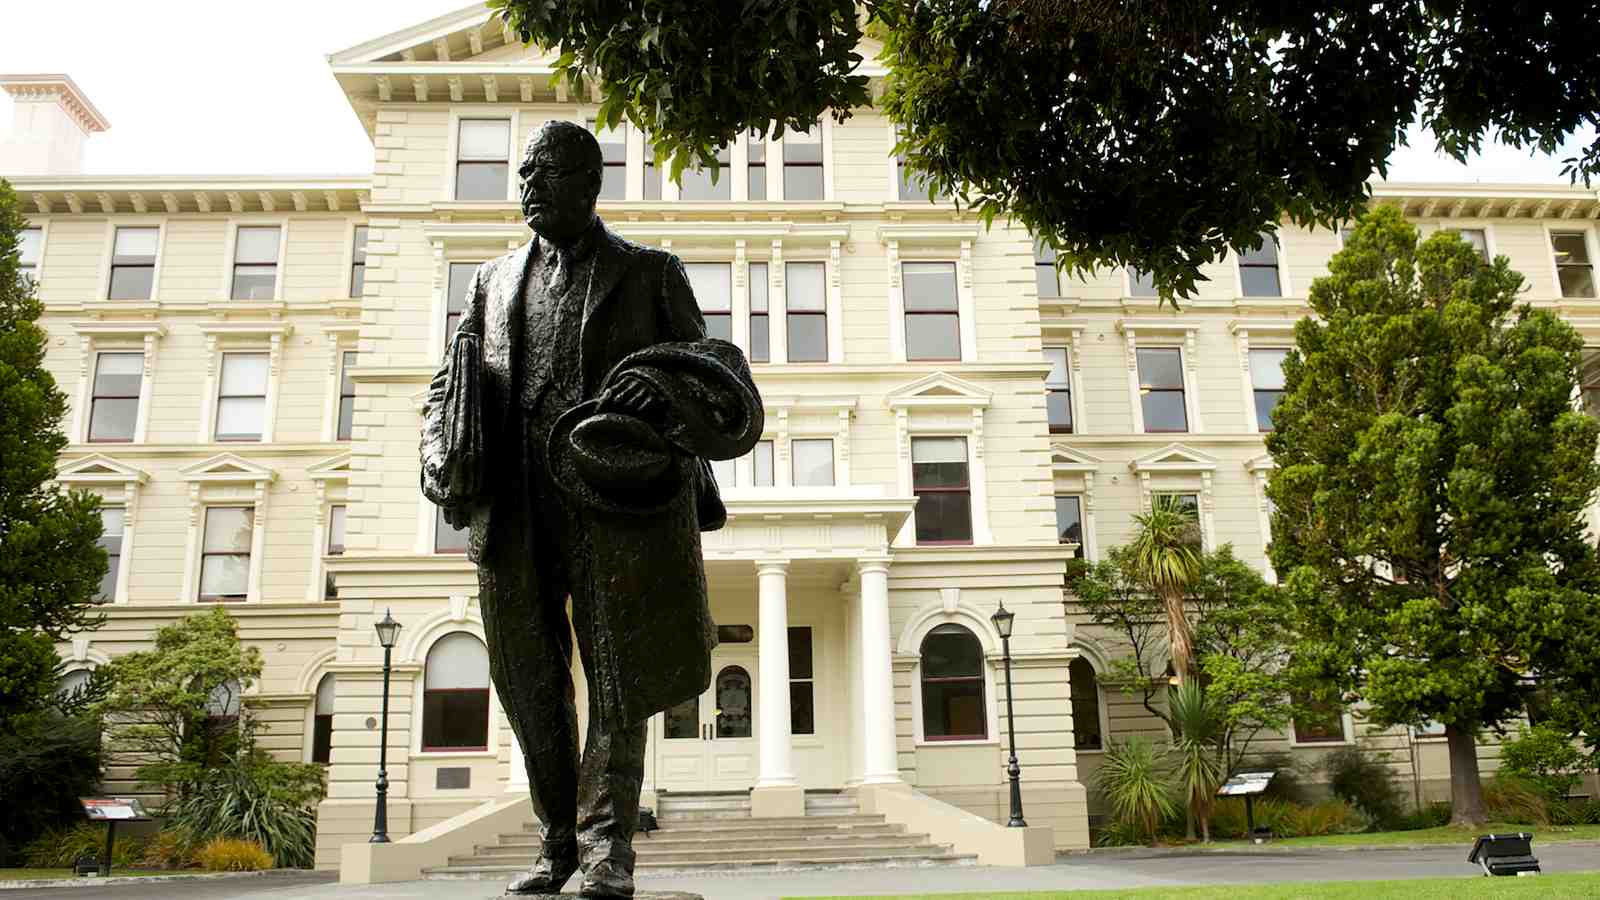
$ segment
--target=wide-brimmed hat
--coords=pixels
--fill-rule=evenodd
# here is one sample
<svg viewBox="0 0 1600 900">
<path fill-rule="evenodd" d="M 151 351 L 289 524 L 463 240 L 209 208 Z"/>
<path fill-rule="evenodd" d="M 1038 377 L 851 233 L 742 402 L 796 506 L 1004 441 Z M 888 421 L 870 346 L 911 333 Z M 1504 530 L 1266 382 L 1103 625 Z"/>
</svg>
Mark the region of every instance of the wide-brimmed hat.
<svg viewBox="0 0 1600 900">
<path fill-rule="evenodd" d="M 547 446 L 547 460 L 553 480 L 570 497 L 587 506 L 604 511 L 646 515 L 667 509 L 685 483 L 685 459 L 647 421 L 625 413 L 599 411 L 599 400 L 589 400 L 559 416 L 550 433 Z"/>
</svg>

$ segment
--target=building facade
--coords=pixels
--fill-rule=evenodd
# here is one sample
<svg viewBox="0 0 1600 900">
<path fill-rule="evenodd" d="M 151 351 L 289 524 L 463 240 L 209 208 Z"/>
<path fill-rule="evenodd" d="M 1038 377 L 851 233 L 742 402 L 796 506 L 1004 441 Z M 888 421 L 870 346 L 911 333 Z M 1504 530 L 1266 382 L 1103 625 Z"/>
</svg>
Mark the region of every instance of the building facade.
<svg viewBox="0 0 1600 900">
<path fill-rule="evenodd" d="M 607 165 L 599 213 L 620 234 L 684 258 L 711 331 L 746 350 L 766 404 L 766 434 L 751 456 L 717 467 L 730 522 L 704 539 L 711 604 L 721 637 L 707 694 L 651 719 L 645 792 L 749 792 L 755 814 L 803 814 L 803 792 L 899 783 L 994 821 L 1006 819 L 1003 648 L 990 617 L 1002 601 L 1017 617 L 1012 652 L 1017 736 L 1031 824 L 1051 826 L 1056 848 L 1084 847 L 1099 801 L 1088 787 L 1109 738 L 1160 728 L 1134 697 L 1095 683 L 1119 649 L 1062 591 L 1069 558 L 1102 558 L 1158 493 L 1192 497 L 1208 548 L 1224 545 L 1266 570 L 1264 417 L 1282 383 L 1277 362 L 1340 235 L 1285 227 L 1276 245 L 1209 265 L 1198 296 L 1176 313 L 1127 272 L 1061 281 L 1021 228 L 982 222 L 900 177 L 891 124 L 872 108 L 799 134 L 740 137 L 721 171 L 665 180 L 635 127 L 600 132 Z M 346 177 L 99 177 L 53 172 L 10 177 L 30 212 L 23 259 L 45 305 L 50 369 L 73 403 L 59 481 L 101 493 L 112 569 L 104 587 L 107 624 L 60 647 L 80 670 L 147 645 L 157 626 L 222 603 L 267 658 L 263 679 L 246 691 L 279 755 L 328 764 L 329 793 L 319 812 L 318 865 L 337 866 L 341 847 L 371 833 L 383 656 L 371 625 L 388 611 L 404 626 L 394 656 L 388 755 L 390 834 L 412 834 L 527 789 L 520 754 L 490 686 L 472 564 L 418 487 L 419 404 L 461 310 L 473 267 L 529 239 L 514 199 L 515 163 L 528 136 L 547 120 L 593 121 L 599 98 L 549 83 L 551 58 L 517 44 L 478 6 L 333 54 L 330 67 L 374 143 L 374 174 Z M 1398 203 L 1422 228 L 1457 228 L 1529 277 L 1531 303 L 1558 309 L 1600 344 L 1593 271 L 1600 196 L 1578 188 L 1378 185 L 1374 202 Z M 1349 714 L 1341 730 L 1296 728 L 1266 745 L 1309 757 L 1350 742 L 1380 750 L 1429 797 L 1448 790 L 1444 745 L 1427 734 L 1369 733 Z M 75 142 L 108 125 L 67 78 L 41 76 L 0 82 L 27 103 L 75 125 L 51 140 Z M 134 791 L 127 769 L 112 768 L 116 789 Z"/>
</svg>

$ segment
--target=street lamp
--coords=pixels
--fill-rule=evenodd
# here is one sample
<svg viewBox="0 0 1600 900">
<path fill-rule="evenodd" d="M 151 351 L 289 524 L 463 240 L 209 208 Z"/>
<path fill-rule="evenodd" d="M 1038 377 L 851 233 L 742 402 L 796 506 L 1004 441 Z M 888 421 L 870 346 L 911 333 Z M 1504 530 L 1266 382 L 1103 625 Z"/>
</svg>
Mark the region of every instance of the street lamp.
<svg viewBox="0 0 1600 900">
<path fill-rule="evenodd" d="M 383 688 L 381 710 L 380 751 L 379 768 L 376 785 L 376 801 L 374 831 L 369 843 L 389 843 L 390 839 L 387 834 L 387 806 L 388 778 L 386 766 L 387 735 L 389 708 L 389 691 L 391 672 L 391 654 L 401 628 L 400 623 L 393 619 L 387 608 L 384 618 L 374 624 L 380 645 L 384 648 Z"/>
<path fill-rule="evenodd" d="M 991 619 L 1003 642 L 1003 657 L 1005 676 L 1008 732 L 1010 749 L 1007 769 L 1010 783 L 1010 811 L 1008 827 L 1027 827 L 1023 814 L 1020 786 L 1020 768 L 1016 754 L 1013 695 L 1011 673 L 1011 655 L 1009 649 L 1009 641 L 1013 630 L 1014 614 L 1005 609 L 1002 601 Z"/>
</svg>

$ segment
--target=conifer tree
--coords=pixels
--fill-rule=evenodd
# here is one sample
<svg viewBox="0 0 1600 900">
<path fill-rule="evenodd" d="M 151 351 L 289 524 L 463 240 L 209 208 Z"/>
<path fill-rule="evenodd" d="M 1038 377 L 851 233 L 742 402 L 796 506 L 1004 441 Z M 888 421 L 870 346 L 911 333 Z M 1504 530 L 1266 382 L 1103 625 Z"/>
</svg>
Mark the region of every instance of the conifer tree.
<svg viewBox="0 0 1600 900">
<path fill-rule="evenodd" d="M 1595 546 L 1586 531 L 1586 510 L 1600 484 L 1595 456 L 1598 425 L 1574 405 L 1582 339 L 1554 313 L 1517 303 L 1525 281 L 1502 256 L 1487 262 L 1453 232 L 1442 231 L 1418 245 L 1417 231 L 1393 208 L 1379 207 L 1363 219 L 1308 295 L 1315 317 L 1297 323 L 1296 348 L 1285 361 L 1286 391 L 1266 443 L 1278 467 L 1267 490 L 1273 503 L 1271 559 L 1295 605 L 1294 665 L 1306 680 L 1321 679 L 1342 703 L 1360 702 L 1376 726 L 1443 724 L 1448 743 L 1455 824 L 1478 825 L 1486 820 L 1477 759 L 1477 740 L 1521 714 L 1531 684 L 1568 685 L 1576 652 L 1569 641 L 1592 630 L 1597 617 Z"/>
</svg>

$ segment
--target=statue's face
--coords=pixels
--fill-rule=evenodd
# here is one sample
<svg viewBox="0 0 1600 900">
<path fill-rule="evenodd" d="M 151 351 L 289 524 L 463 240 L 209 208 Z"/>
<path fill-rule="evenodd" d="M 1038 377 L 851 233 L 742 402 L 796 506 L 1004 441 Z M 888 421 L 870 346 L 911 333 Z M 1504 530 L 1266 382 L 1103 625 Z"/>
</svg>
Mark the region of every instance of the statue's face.
<svg viewBox="0 0 1600 900">
<path fill-rule="evenodd" d="M 579 149 L 570 142 L 557 141 L 548 133 L 542 133 L 530 146 L 519 169 L 521 188 L 521 205 L 525 220 L 536 233 L 549 240 L 561 242 L 578 237 L 592 222 L 599 189 L 599 179 L 592 170 L 586 170 Z"/>
</svg>

